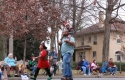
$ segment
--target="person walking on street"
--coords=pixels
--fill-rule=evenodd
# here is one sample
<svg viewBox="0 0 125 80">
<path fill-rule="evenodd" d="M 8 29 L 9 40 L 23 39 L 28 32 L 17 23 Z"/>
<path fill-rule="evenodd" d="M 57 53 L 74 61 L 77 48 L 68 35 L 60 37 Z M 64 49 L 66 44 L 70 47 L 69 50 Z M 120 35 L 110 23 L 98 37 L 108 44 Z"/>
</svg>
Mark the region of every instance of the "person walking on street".
<svg viewBox="0 0 125 80">
<path fill-rule="evenodd" d="M 45 70 L 49 76 L 50 77 L 46 80 L 51 80 L 52 78 L 52 76 L 50 72 L 50 65 L 48 61 L 48 53 L 46 49 L 47 49 L 47 48 L 44 43 L 45 42 L 42 42 L 39 48 L 40 48 L 40 53 L 38 57 L 34 57 L 35 59 L 39 58 L 37 69 L 36 69 L 34 77 L 31 77 L 31 79 L 36 80 L 38 74 L 40 69 L 43 68 L 41 69 L 45 69 Z"/>
<path fill-rule="evenodd" d="M 64 37 L 62 39 L 59 43 L 60 46 L 61 44 L 61 53 L 63 57 L 63 72 L 62 77 L 63 75 L 62 79 L 64 80 L 68 79 L 66 80 L 73 80 L 72 71 L 70 63 L 71 58 L 74 52 L 74 49 L 75 41 L 74 37 L 71 36 L 69 39 L 68 34 L 69 36 L 68 32 L 70 32 L 66 29 L 64 29 L 63 34 Z"/>
</svg>

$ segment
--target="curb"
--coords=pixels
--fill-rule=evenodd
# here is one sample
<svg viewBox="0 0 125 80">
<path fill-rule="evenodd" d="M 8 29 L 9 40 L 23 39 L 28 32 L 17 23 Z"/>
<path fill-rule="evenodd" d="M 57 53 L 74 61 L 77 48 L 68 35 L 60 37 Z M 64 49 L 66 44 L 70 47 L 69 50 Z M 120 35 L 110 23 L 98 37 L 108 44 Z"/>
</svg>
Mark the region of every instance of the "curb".
<svg viewBox="0 0 125 80">
<path fill-rule="evenodd" d="M 96 75 L 92 76 L 75 76 L 72 78 L 125 78 L 125 76 L 103 76 L 99 77 Z M 8 80 L 21 80 L 21 78 L 19 77 L 10 77 L 12 78 L 8 78 Z M 47 76 L 38 76 L 37 80 L 38 79 L 47 79 L 49 77 Z M 61 79 L 62 76 L 54 76 L 53 79 Z"/>
</svg>

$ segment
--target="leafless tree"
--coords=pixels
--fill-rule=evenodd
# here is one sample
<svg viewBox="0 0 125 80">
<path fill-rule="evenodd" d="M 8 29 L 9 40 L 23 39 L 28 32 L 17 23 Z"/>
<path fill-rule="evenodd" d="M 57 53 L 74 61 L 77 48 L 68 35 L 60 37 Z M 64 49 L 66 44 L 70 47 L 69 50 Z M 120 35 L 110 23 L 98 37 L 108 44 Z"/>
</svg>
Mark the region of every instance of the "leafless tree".
<svg viewBox="0 0 125 80">
<path fill-rule="evenodd" d="M 121 0 L 105 0 L 104 3 L 105 1 L 105 5 L 104 7 L 102 3 L 101 5 L 101 0 L 94 0 L 95 4 L 99 5 L 98 6 L 98 9 L 104 10 L 106 14 L 105 20 L 104 23 L 105 29 L 104 34 L 103 49 L 102 61 L 108 61 L 109 51 L 109 46 L 110 36 L 111 24 L 114 22 L 112 22 L 118 15 L 119 8 L 120 8 L 125 5 L 125 3 L 121 3 Z M 113 12 L 117 13 L 116 14 L 113 18 L 112 16 Z"/>
</svg>

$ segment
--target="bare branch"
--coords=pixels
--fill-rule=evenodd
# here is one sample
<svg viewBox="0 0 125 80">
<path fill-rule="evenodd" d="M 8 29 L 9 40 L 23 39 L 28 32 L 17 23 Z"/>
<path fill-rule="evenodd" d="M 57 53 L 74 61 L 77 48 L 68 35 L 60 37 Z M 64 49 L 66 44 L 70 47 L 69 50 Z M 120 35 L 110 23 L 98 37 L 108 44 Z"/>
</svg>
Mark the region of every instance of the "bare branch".
<svg viewBox="0 0 125 80">
<path fill-rule="evenodd" d="M 100 3 L 96 0 L 96 1 L 100 8 L 104 9 L 105 10 L 107 9 L 105 8 L 99 4 Z"/>
<path fill-rule="evenodd" d="M 118 1 L 119 0 L 115 0 L 113 3 L 113 5 L 116 5 Z M 112 1 L 113 1 L 114 0 L 112 0 Z M 121 0 L 120 1 L 121 3 Z"/>
<path fill-rule="evenodd" d="M 125 6 L 125 2 L 124 4 L 122 4 L 117 7 L 113 9 L 113 11 L 123 6 Z"/>
</svg>

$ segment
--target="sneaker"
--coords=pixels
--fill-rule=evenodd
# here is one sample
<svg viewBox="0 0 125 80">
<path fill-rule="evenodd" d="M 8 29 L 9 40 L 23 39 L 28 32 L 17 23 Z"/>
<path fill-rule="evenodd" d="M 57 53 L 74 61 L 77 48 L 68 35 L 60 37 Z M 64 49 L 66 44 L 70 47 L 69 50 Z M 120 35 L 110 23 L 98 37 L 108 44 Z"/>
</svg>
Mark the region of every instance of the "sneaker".
<svg viewBox="0 0 125 80">
<path fill-rule="evenodd" d="M 99 72 L 98 77 L 102 77 L 103 75 L 104 74 L 100 73 Z"/>
<path fill-rule="evenodd" d="M 86 76 L 86 74 L 83 75 Z"/>
<path fill-rule="evenodd" d="M 91 74 L 87 74 L 90 76 L 91 76 Z"/>
<path fill-rule="evenodd" d="M 19 75 L 15 74 L 15 77 L 21 77 Z"/>
<path fill-rule="evenodd" d="M 109 74 L 112 75 L 112 73 Z"/>
<path fill-rule="evenodd" d="M 67 78 L 66 77 L 62 77 L 61 80 L 67 80 Z"/>
<path fill-rule="evenodd" d="M 98 77 L 100 77 L 100 73 L 99 72 Z"/>
<path fill-rule="evenodd" d="M 115 75 L 115 73 L 111 74 L 114 75 Z"/>
<path fill-rule="evenodd" d="M 33 76 L 34 77 L 30 77 L 30 79 L 36 80 L 37 79 Z"/>
<path fill-rule="evenodd" d="M 53 78 L 51 77 L 50 77 L 46 80 L 51 80 Z"/>
</svg>

